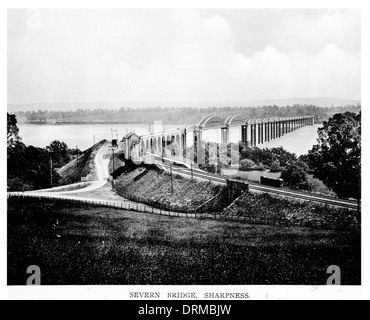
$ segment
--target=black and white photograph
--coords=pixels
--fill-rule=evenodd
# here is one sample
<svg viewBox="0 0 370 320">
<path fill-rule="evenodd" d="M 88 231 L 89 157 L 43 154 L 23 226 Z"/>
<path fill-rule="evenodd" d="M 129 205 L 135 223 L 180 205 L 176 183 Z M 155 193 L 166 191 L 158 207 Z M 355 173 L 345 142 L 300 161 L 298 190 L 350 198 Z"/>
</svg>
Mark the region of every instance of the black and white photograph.
<svg viewBox="0 0 370 320">
<path fill-rule="evenodd" d="M 361 126 L 362 113 L 361 84 L 361 8 L 152 8 L 7 8 L 7 153 L 6 271 L 8 287 L 42 286 L 147 286 L 142 290 L 129 290 L 128 299 L 252 299 L 245 286 L 336 286 L 359 287 L 363 284 L 362 269 Z M 188 287 L 187 291 L 163 290 L 164 286 Z M 145 304 L 138 314 L 150 315 L 152 310 Z M 201 294 L 191 287 L 204 287 Z M 213 314 L 227 312 L 221 308 Z M 217 289 L 226 285 L 231 289 Z"/>
</svg>

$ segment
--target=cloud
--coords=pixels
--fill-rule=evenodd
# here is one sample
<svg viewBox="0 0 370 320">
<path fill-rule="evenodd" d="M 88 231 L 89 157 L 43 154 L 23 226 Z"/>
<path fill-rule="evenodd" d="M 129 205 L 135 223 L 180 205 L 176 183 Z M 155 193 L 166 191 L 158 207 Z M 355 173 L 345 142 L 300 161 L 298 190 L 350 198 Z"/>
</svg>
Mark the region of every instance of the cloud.
<svg viewBox="0 0 370 320">
<path fill-rule="evenodd" d="M 355 10 L 342 9 L 336 10 L 328 10 L 320 13 L 310 10 L 297 12 L 295 11 L 286 13 L 282 18 L 282 25 L 274 29 L 274 34 L 275 44 L 280 50 L 287 51 L 301 51 L 313 53 L 318 51 L 330 43 L 349 50 L 358 51 L 361 49 L 361 17 L 359 12 Z"/>
<path fill-rule="evenodd" d="M 14 33 L 10 28 L 8 71 L 8 98 L 10 102 L 149 101 L 185 101 L 244 100 L 326 96 L 344 98 L 359 98 L 361 73 L 360 56 L 357 40 L 347 43 L 346 38 L 354 36 L 357 30 L 357 16 L 350 13 L 327 12 L 315 17 L 310 16 L 290 15 L 275 34 L 276 39 L 262 49 L 249 54 L 236 49 L 244 35 L 254 31 L 248 29 L 238 34 L 228 20 L 220 13 L 204 16 L 193 10 L 160 11 L 90 12 L 74 12 L 70 14 L 58 12 L 42 12 L 42 28 L 37 32 Z"/>
</svg>

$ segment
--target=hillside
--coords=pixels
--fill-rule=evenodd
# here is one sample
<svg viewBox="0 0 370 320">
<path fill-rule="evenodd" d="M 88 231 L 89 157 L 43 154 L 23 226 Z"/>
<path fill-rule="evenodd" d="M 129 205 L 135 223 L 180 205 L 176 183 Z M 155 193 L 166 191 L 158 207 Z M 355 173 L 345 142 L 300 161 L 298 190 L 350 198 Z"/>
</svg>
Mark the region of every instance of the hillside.
<svg viewBox="0 0 370 320">
<path fill-rule="evenodd" d="M 224 218 L 242 218 L 248 223 L 291 226 L 303 226 L 327 229 L 354 230 L 358 229 L 358 222 L 356 218 L 356 212 L 350 210 L 325 206 L 311 202 L 301 202 L 297 200 L 289 199 L 279 196 L 274 196 L 267 194 L 253 193 L 245 192 L 231 205 L 223 212 Z"/>
<path fill-rule="evenodd" d="M 173 194 L 171 187 L 171 176 L 162 171 L 142 166 L 129 171 L 129 169 L 117 179 L 115 187 L 118 194 L 130 200 L 145 203 L 151 206 L 167 210 L 183 212 L 192 212 L 196 210 L 198 212 L 219 212 L 228 205 L 225 195 L 225 188 L 214 184 L 185 179 L 179 176 L 173 176 Z"/>
</svg>

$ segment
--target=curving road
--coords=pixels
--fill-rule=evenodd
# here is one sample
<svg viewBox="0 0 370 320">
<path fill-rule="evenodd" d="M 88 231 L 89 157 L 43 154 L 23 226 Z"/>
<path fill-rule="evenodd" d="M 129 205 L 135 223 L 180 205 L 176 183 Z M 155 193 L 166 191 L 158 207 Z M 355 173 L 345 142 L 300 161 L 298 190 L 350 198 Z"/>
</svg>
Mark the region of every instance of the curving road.
<svg viewBox="0 0 370 320">
<path fill-rule="evenodd" d="M 109 172 L 109 165 L 110 159 L 112 152 L 109 147 L 109 143 L 105 143 L 98 151 L 95 156 L 94 162 L 95 170 L 95 175 L 97 179 L 95 181 L 91 181 L 78 183 L 62 186 L 46 189 L 30 191 L 22 193 L 25 195 L 30 194 L 36 194 L 40 196 L 44 195 L 50 197 L 61 198 L 62 195 L 72 195 L 77 193 L 81 193 L 90 192 L 102 188 L 106 184 L 107 184 L 110 177 Z M 75 197 L 76 199 L 81 200 L 81 197 Z"/>
</svg>

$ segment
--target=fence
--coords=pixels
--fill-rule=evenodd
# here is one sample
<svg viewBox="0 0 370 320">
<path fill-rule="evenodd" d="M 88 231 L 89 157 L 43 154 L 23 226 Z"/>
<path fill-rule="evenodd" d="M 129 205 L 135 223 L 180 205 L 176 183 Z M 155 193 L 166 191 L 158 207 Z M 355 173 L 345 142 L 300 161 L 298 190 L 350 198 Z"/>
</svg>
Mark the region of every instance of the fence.
<svg viewBox="0 0 370 320">
<path fill-rule="evenodd" d="M 214 213 L 199 213 L 195 212 L 191 213 L 187 213 L 170 210 L 165 210 L 142 204 L 98 200 L 92 199 L 74 199 L 63 197 L 59 197 L 44 195 L 33 193 L 7 193 L 7 198 L 14 197 L 23 198 L 28 197 L 35 198 L 39 200 L 43 199 L 67 201 L 71 203 L 90 205 L 100 207 L 108 207 L 121 209 L 131 211 L 165 216 L 182 218 L 203 219 L 207 219 L 234 222 L 240 222 L 249 224 L 264 225 L 291 227 L 307 227 L 328 230 L 358 230 L 358 224 L 352 221 L 344 224 L 337 225 L 323 221 L 310 219 L 302 219 L 290 220 L 276 217 L 272 218 L 266 217 L 255 217 L 243 215 L 226 215 L 220 212 Z"/>
<path fill-rule="evenodd" d="M 134 195 L 128 194 L 122 194 L 123 197 L 131 201 L 147 205 L 148 206 L 153 207 L 159 210 L 178 213 L 184 213 L 184 208 L 181 206 L 177 207 L 173 205 L 167 205 L 159 201 L 151 200 L 146 198 L 142 198 Z M 193 209 L 189 209 L 187 210 L 187 214 L 198 215 L 205 215 L 210 213 L 208 213 L 207 213 L 205 208 L 201 209 L 205 203 L 202 204 L 202 205 L 197 208 Z M 216 214 L 221 215 L 221 213 L 219 212 L 215 212 L 210 214 L 214 215 Z M 213 199 L 210 200 L 213 200 L 218 196 L 221 194 L 217 194 Z"/>
<path fill-rule="evenodd" d="M 165 210 L 142 204 L 138 203 L 132 203 L 130 202 L 126 203 L 124 202 L 108 201 L 92 199 L 80 199 L 76 198 L 74 199 L 66 197 L 52 196 L 34 193 L 33 194 L 29 193 L 26 194 L 22 193 L 8 193 L 7 196 L 8 199 L 12 197 L 14 198 L 18 197 L 23 199 L 27 197 L 31 198 L 35 198 L 39 200 L 44 199 L 53 200 L 57 200 L 65 201 L 76 204 L 83 204 L 95 206 L 100 207 L 108 207 L 121 209 L 125 210 L 151 214 L 167 216 L 172 217 L 177 217 L 199 219 L 214 219 L 221 220 L 223 217 L 221 213 L 200 213 L 180 212 L 172 210 Z"/>
</svg>

